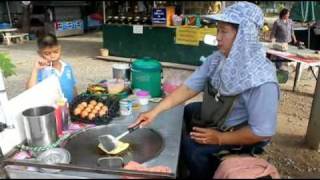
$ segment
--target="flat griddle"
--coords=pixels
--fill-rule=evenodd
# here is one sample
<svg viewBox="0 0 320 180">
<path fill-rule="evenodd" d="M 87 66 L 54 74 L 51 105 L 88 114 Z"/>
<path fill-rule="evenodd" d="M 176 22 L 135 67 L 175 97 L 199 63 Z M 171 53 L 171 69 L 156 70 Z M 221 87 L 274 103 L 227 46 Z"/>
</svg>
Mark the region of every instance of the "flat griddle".
<svg viewBox="0 0 320 180">
<path fill-rule="evenodd" d="M 113 124 L 109 124 L 86 129 L 82 131 L 71 136 L 64 146 L 71 154 L 71 165 L 92 168 L 98 168 L 99 166 L 97 162 L 99 158 L 108 157 L 114 156 L 122 158 L 124 165 L 130 161 L 135 161 L 139 163 L 143 163 L 152 159 L 156 157 L 160 154 L 163 149 L 163 144 L 164 144 L 162 136 L 156 131 L 152 129 L 148 128 L 142 128 L 135 131 L 122 138 L 121 141 L 125 142 L 130 144 L 129 148 L 123 152 L 117 155 L 108 155 L 104 153 L 97 147 L 99 143 L 98 138 L 100 135 L 109 134 L 116 136 L 122 133 L 127 129 L 126 125 Z"/>
</svg>

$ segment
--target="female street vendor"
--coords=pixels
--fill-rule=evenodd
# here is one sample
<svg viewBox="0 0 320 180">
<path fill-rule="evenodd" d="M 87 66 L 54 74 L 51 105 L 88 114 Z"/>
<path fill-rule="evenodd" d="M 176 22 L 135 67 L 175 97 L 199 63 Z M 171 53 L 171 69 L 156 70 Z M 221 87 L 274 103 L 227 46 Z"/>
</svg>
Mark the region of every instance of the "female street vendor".
<svg viewBox="0 0 320 180">
<path fill-rule="evenodd" d="M 141 114 L 133 125 L 141 122 L 141 126 L 145 126 L 153 121 L 156 117 L 160 113 L 180 104 L 202 92 L 203 92 L 203 102 L 198 102 L 187 105 L 184 112 L 184 119 L 186 127 L 186 132 L 182 138 L 182 155 L 187 164 L 191 177 L 204 178 L 212 178 L 214 171 L 214 164 L 215 160 L 212 154 L 232 148 L 252 146 L 258 144 L 263 145 L 267 144 L 271 137 L 275 134 L 278 104 L 280 92 L 276 76 L 276 69 L 270 60 L 266 58 L 266 53 L 262 46 L 258 40 L 259 31 L 263 25 L 264 18 L 261 9 L 252 3 L 246 2 L 239 2 L 226 8 L 221 14 L 213 15 L 208 15 L 207 17 L 218 22 L 218 31 L 217 38 L 219 51 L 213 52 L 201 66 L 185 81 L 183 85 L 167 97 L 153 109 L 147 112 Z"/>
</svg>

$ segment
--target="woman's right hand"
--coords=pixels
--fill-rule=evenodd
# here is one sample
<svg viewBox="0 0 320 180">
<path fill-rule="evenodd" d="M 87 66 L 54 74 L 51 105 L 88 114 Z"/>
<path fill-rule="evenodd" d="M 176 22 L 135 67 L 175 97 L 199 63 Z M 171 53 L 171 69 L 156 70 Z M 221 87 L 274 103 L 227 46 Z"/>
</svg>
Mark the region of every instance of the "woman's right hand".
<svg viewBox="0 0 320 180">
<path fill-rule="evenodd" d="M 140 114 L 134 123 L 129 126 L 129 128 L 133 127 L 139 124 L 139 122 L 140 124 L 141 122 L 140 127 L 143 127 L 149 124 L 154 120 L 157 115 L 157 114 L 153 112 L 155 111 L 150 110 L 152 111 L 148 111 Z"/>
</svg>

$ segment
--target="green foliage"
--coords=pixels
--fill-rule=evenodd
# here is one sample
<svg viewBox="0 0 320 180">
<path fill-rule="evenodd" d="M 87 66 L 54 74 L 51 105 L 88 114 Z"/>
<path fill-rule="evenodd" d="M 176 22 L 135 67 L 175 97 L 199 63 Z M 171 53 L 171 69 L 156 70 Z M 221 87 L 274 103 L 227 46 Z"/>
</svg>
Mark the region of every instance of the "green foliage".
<svg viewBox="0 0 320 180">
<path fill-rule="evenodd" d="M 281 3 L 277 4 L 277 11 L 279 14 L 281 10 L 285 8 L 285 5 Z"/>
<path fill-rule="evenodd" d="M 12 64 L 11 60 L 8 55 L 9 54 L 4 53 L 0 53 L 0 70 L 2 70 L 4 77 L 8 77 L 12 75 L 15 75 L 15 70 L 16 66 L 13 64 Z"/>
<path fill-rule="evenodd" d="M 289 72 L 284 70 L 277 70 L 277 74 L 278 82 L 281 84 L 283 84 L 287 82 L 289 78 Z"/>
</svg>

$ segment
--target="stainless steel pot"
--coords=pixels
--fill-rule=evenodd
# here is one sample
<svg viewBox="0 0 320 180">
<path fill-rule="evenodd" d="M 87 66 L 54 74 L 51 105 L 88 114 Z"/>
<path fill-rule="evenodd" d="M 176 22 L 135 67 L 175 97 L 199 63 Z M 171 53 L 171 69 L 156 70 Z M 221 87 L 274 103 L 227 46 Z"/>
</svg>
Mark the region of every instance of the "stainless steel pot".
<svg viewBox="0 0 320 180">
<path fill-rule="evenodd" d="M 28 145 L 33 146 L 46 146 L 51 144 L 55 142 L 58 138 L 56 130 L 56 123 L 55 108 L 54 108 L 50 106 L 41 106 L 39 107 L 31 108 L 26 110 L 22 112 L 24 124 L 27 140 Z"/>
<path fill-rule="evenodd" d="M 121 79 L 130 81 L 130 75 L 131 71 L 130 70 L 130 66 L 127 64 L 113 64 L 112 68 L 113 72 L 113 78 L 116 79 Z"/>
</svg>

